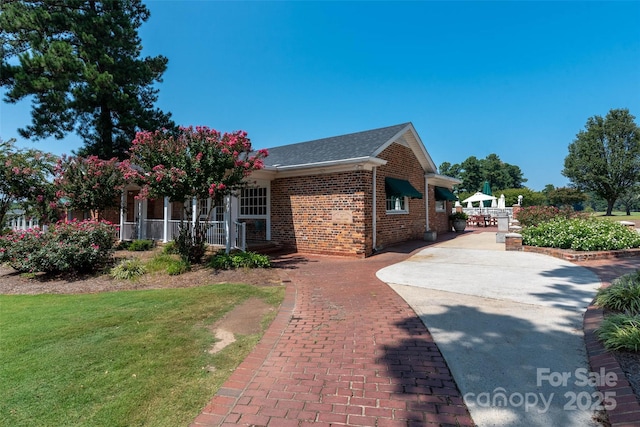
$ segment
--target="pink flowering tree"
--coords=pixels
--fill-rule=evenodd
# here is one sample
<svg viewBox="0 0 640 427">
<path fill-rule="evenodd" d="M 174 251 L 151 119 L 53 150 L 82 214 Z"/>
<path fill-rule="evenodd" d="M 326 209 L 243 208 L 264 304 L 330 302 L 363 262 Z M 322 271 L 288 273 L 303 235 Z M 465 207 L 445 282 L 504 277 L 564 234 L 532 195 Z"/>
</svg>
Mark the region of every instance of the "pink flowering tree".
<svg viewBox="0 0 640 427">
<path fill-rule="evenodd" d="M 84 157 L 63 155 L 58 161 L 55 170 L 55 178 L 56 196 L 62 206 L 72 210 L 89 211 L 93 219 L 100 219 L 106 210 L 110 208 L 119 208 L 122 191 L 126 183 L 124 175 L 121 169 L 117 157 L 109 160 L 103 160 L 95 156 Z"/>
<path fill-rule="evenodd" d="M 132 179 L 141 186 L 139 198 L 161 198 L 167 196 L 171 202 L 185 202 L 188 218 L 191 199 L 215 198 L 236 192 L 247 185 L 247 177 L 254 171 L 263 168 L 263 159 L 267 154 L 266 150 L 254 151 L 246 132 L 240 131 L 225 133 L 203 126 L 196 127 L 181 127 L 177 133 L 162 130 L 138 133 L 129 151 L 129 159 L 125 160 L 122 165 L 127 179 Z M 187 226 L 182 224 L 179 238 L 177 239 L 178 249 L 185 260 L 191 262 L 198 262 L 204 253 L 204 229 L 198 223 Z"/>
<path fill-rule="evenodd" d="M 13 206 L 19 206 L 28 214 L 36 216 L 41 224 L 47 224 L 51 221 L 56 219 L 57 215 L 54 197 L 53 183 L 51 181 L 55 163 L 55 157 L 51 154 L 32 149 L 17 149 L 14 144 L 16 140 L 12 139 L 8 141 L 0 141 L 0 228 L 5 223 L 7 211 Z"/>
</svg>

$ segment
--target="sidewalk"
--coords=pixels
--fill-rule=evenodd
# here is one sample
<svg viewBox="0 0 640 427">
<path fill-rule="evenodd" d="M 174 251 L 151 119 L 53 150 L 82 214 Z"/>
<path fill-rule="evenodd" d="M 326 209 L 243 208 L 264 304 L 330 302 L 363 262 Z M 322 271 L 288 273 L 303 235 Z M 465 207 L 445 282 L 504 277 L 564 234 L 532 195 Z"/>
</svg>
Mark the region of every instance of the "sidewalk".
<svg viewBox="0 0 640 427">
<path fill-rule="evenodd" d="M 426 248 L 405 261 L 379 270 L 378 277 L 385 281 L 411 305 L 433 335 L 462 392 L 474 421 L 480 426 L 540 427 L 553 426 L 578 427 L 595 426 L 590 408 L 571 408 L 570 396 L 591 395 L 596 391 L 593 387 L 576 383 L 576 373 L 579 368 L 589 372 L 582 331 L 582 315 L 594 297 L 600 281 L 592 272 L 563 260 L 535 253 L 504 251 L 504 244 L 497 244 L 495 233 L 474 232 L 463 235 L 451 241 Z M 569 380 L 560 384 L 548 380 L 548 375 L 562 375 Z"/>
<path fill-rule="evenodd" d="M 331 426 L 340 425 L 389 426 L 474 425 L 451 372 L 432 336 L 409 305 L 387 285 L 375 277 L 377 271 L 405 260 L 433 244 L 417 241 L 399 246 L 364 260 L 294 254 L 281 257 L 276 261 L 287 286 L 285 299 L 277 317 L 255 349 L 233 374 L 191 426 L 249 425 L 260 426 Z M 438 246 L 453 248 L 463 241 L 467 248 L 502 252 L 505 245 L 492 243 L 480 235 L 494 230 L 477 229 L 460 236 L 452 233 L 439 237 Z M 598 274 L 603 282 L 640 267 L 640 257 L 578 263 Z M 638 415 L 627 411 L 613 418 L 628 421 Z M 610 369 L 609 361 L 598 352 L 594 357 Z"/>
<path fill-rule="evenodd" d="M 474 425 L 446 363 L 428 331 L 406 302 L 388 286 L 376 278 L 375 273 L 381 268 L 404 260 L 415 250 L 426 246 L 427 242 L 411 242 L 364 260 L 305 255 L 288 255 L 277 260 L 278 267 L 283 268 L 287 290 L 285 300 L 278 315 L 257 347 L 232 375 L 194 422 L 192 426 L 246 425 L 288 427 L 313 425 L 317 427 L 341 425 L 364 426 L 417 426 Z"/>
</svg>

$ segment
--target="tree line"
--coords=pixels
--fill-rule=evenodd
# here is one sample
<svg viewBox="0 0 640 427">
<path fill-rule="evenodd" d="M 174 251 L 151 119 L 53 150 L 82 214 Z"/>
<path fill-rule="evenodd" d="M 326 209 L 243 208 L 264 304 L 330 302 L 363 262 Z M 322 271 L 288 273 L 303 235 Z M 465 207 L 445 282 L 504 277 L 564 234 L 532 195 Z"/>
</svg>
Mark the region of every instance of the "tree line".
<svg viewBox="0 0 640 427">
<path fill-rule="evenodd" d="M 73 131 L 81 137 L 83 144 L 76 154 L 80 156 L 124 160 L 138 131 L 161 131 L 178 135 L 179 131 L 170 114 L 155 107 L 158 91 L 156 84 L 161 82 L 169 61 L 165 56 L 141 57 L 142 45 L 137 29 L 150 18 L 149 10 L 138 0 L 85 1 L 81 0 L 10 0 L 0 2 L 0 84 L 5 90 L 5 101 L 12 104 L 27 99 L 32 101 L 31 123 L 19 129 L 21 135 L 32 140 L 54 137 L 60 140 Z M 480 190 L 486 181 L 494 189 L 510 195 L 515 192 L 525 195 L 525 200 L 551 204 L 579 204 L 589 200 L 605 200 L 607 215 L 622 201 L 628 208 L 637 205 L 640 192 L 640 131 L 628 109 L 612 109 L 605 117 L 595 116 L 588 119 L 585 127 L 569 145 L 562 173 L 572 182 L 568 188 L 547 188 L 538 194 L 527 189 L 524 185 L 527 181 L 519 167 L 502 161 L 494 152 L 482 160 L 472 156 L 459 164 L 441 163 L 439 173 L 463 180 L 456 190 L 460 195 Z M 44 153 L 33 150 L 23 150 L 17 159 L 32 163 L 48 175 L 42 162 Z M 17 179 L 13 168 L 3 169 L 5 187 Z M 0 215 L 10 199 L 3 187 L 0 191 Z M 17 153 L 11 145 L 3 143 L 0 147 L 5 158 Z M 26 177 L 22 176 L 24 186 L 29 187 Z"/>
</svg>

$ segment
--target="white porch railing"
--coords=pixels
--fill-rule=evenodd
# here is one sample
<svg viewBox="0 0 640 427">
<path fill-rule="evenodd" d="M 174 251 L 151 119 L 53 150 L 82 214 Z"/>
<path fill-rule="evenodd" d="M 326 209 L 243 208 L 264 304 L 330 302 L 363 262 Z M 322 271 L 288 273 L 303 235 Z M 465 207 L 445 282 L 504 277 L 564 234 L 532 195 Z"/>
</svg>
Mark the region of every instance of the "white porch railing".
<svg viewBox="0 0 640 427">
<path fill-rule="evenodd" d="M 488 207 L 480 209 L 476 207 L 470 208 L 462 207 L 462 211 L 468 215 L 481 215 L 479 214 L 494 216 L 504 215 L 506 212 L 511 219 L 513 216 L 513 207 L 501 208 L 496 208 Z M 455 212 L 455 210 L 452 211 Z"/>
<path fill-rule="evenodd" d="M 124 222 L 123 235 L 124 240 L 145 239 L 150 239 L 162 241 L 165 239 L 164 234 L 164 221 L 161 219 L 147 219 L 142 222 L 143 226 L 140 234 L 137 222 Z M 226 229 L 224 221 L 201 221 L 200 224 L 206 225 L 206 242 L 208 245 L 221 246 L 226 246 Z M 241 222 L 234 222 L 235 232 L 231 244 L 231 248 L 243 250 L 242 251 L 246 250 L 246 224 Z M 175 239 L 179 233 L 180 220 L 168 220 L 168 226 L 166 240 L 171 241 Z"/>
<path fill-rule="evenodd" d="M 247 250 L 246 249 L 246 223 L 234 221 L 235 227 L 235 241 L 232 246 L 236 249 L 243 251 Z"/>
</svg>

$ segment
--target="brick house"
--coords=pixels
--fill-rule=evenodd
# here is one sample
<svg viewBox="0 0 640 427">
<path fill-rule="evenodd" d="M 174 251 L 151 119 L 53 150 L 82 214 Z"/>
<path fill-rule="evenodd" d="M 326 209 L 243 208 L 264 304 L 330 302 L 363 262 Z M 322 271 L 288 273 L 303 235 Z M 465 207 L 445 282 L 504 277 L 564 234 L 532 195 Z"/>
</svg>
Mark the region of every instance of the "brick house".
<svg viewBox="0 0 640 427">
<path fill-rule="evenodd" d="M 437 174 L 437 169 L 412 124 L 404 123 L 399 125 L 272 148 L 265 160 L 265 168 L 255 173 L 257 189 L 264 188 L 266 206 L 264 218 L 247 218 L 245 208 L 251 204 L 244 194 L 240 196 L 239 219 L 247 223 L 247 238 L 264 238 L 303 252 L 363 257 L 373 254 L 376 250 L 402 241 L 425 238 L 426 231 L 445 232 L 450 230 L 448 215 L 451 211 L 451 202 L 457 199 L 449 190 L 459 180 Z M 263 236 L 257 235 L 256 229 L 265 231 Z"/>
<path fill-rule="evenodd" d="M 359 257 L 371 256 L 378 249 L 411 239 L 433 238 L 434 233 L 450 231 L 448 215 L 452 210 L 451 202 L 457 199 L 450 189 L 459 180 L 437 174 L 437 169 L 412 124 L 404 123 L 399 125 L 271 148 L 263 169 L 256 171 L 249 177 L 250 185 L 237 196 L 214 202 L 219 208 L 215 214 L 215 234 L 222 235 L 228 247 L 238 246 L 239 236 L 250 242 L 271 242 L 300 252 Z M 121 229 L 125 230 L 134 218 L 141 218 L 138 222 L 146 232 L 138 237 L 171 240 L 173 223 L 181 211 L 166 200 L 134 202 L 135 189 L 129 188 L 123 196 L 123 205 L 129 206 L 121 216 Z M 193 201 L 193 212 L 205 212 L 211 201 Z"/>
</svg>

